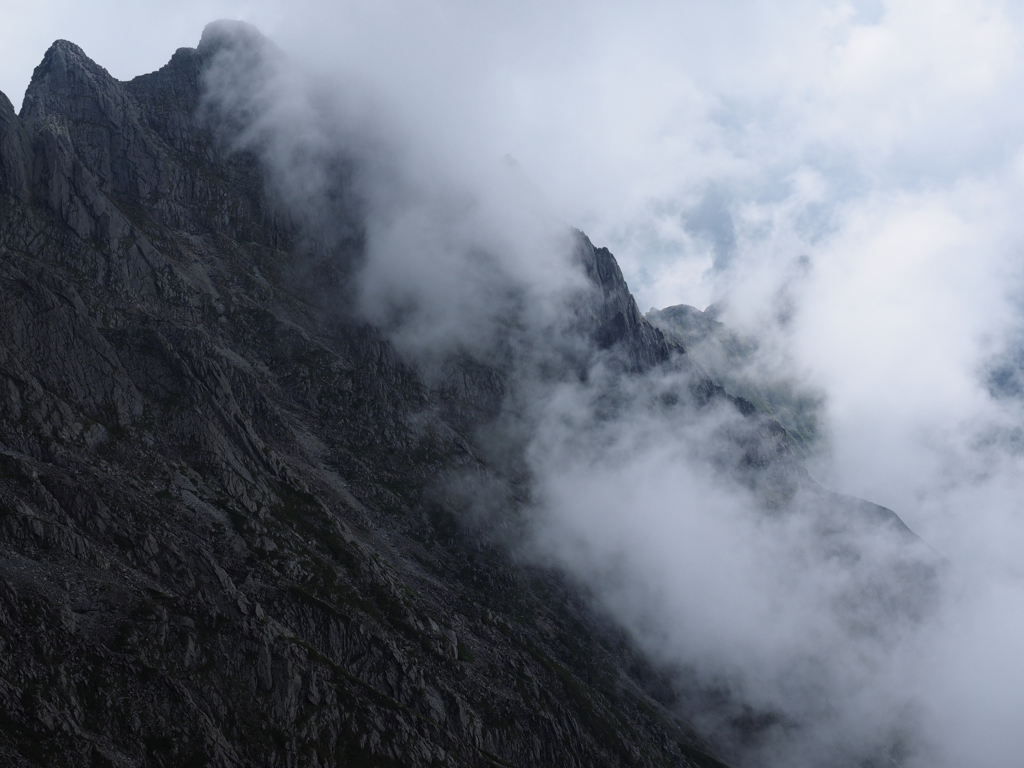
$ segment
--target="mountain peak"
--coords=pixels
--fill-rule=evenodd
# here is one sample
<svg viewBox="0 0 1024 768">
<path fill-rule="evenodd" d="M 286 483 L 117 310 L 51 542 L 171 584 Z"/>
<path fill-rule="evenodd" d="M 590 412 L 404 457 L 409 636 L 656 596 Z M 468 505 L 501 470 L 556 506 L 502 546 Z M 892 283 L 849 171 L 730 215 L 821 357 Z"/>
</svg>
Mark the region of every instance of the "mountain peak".
<svg viewBox="0 0 1024 768">
<path fill-rule="evenodd" d="M 35 68 L 22 105 L 21 118 L 32 123 L 38 123 L 48 116 L 64 112 L 68 101 L 83 96 L 95 96 L 112 88 L 117 82 L 108 71 L 89 58 L 79 46 L 66 40 L 57 40 L 48 49 L 39 65 Z"/>
<path fill-rule="evenodd" d="M 62 69 L 68 63 L 80 61 L 87 61 L 91 64 L 93 63 L 81 47 L 70 41 L 63 39 L 59 39 L 54 41 L 44 54 L 43 59 L 34 71 L 33 78 L 37 76 L 41 70 L 46 70 L 55 65 Z"/>
</svg>

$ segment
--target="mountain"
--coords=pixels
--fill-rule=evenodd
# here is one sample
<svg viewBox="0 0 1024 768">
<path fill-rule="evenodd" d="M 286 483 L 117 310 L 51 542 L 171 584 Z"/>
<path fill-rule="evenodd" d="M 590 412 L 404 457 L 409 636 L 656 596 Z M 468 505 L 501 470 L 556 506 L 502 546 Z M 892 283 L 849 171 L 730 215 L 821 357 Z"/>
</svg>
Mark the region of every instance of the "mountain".
<svg viewBox="0 0 1024 768">
<path fill-rule="evenodd" d="M 210 62 L 226 54 L 242 58 L 255 78 L 274 48 L 249 26 L 220 22 L 207 28 L 197 49 L 180 48 L 159 71 L 121 83 L 66 40 L 54 43 L 35 70 L 20 115 L 0 94 L 0 758 L 9 766 L 718 766 L 715 748 L 682 719 L 681 694 L 668 671 L 653 666 L 590 600 L 585 587 L 553 569 L 521 562 L 496 528 L 470 523 L 441 479 L 465 472 L 505 478 L 509 521 L 529 499 L 529 479 L 518 476 L 514 438 L 505 464 L 478 437 L 478 428 L 507 418 L 517 388 L 512 364 L 452 358 L 438 381 L 424 376 L 397 352 L 385 332 L 362 321 L 343 301 L 366 241 L 358 206 L 339 181 L 330 237 L 312 237 L 302 212 L 283 206 L 259 153 L 230 143 L 245 114 L 210 111 L 203 97 Z M 664 366 L 693 366 L 681 343 L 643 318 L 611 253 L 574 234 L 576 265 L 590 286 L 570 298 L 572 349 L 544 357 L 544 375 L 556 380 L 580 378 L 598 358 L 627 378 Z M 796 461 L 786 429 L 706 375 L 695 375 L 683 400 L 692 408 L 715 401 L 741 410 L 748 424 L 734 471 L 779 509 L 798 496 L 837 510 L 826 529 L 834 537 L 847 517 L 882 509 L 817 490 Z"/>
<path fill-rule="evenodd" d="M 821 396 L 788 379 L 758 370 L 758 343 L 756 339 L 743 337 L 718 320 L 720 306 L 712 305 L 703 311 L 688 305 L 682 304 L 659 309 L 652 308 L 644 317 L 670 339 L 685 347 L 692 362 L 710 378 L 720 383 L 730 392 L 752 403 L 758 410 L 779 421 L 786 429 L 795 446 L 803 453 L 807 453 L 819 438 L 818 412 L 822 404 Z"/>
<path fill-rule="evenodd" d="M 119 83 L 71 42 L 56 41 L 34 72 L 20 115 L 0 99 L 0 467 L 0 752 L 6 765 L 406 765 L 716 765 L 710 748 L 657 697 L 664 682 L 562 577 L 551 571 L 515 565 L 503 548 L 460 526 L 456 511 L 430 488 L 445 468 L 479 465 L 464 426 L 494 410 L 504 383 L 495 373 L 463 365 L 441 386 L 425 385 L 376 329 L 323 309 L 304 276 L 332 269 L 299 247 L 300 223 L 274 206 L 257 156 L 224 150 L 215 127 L 199 115 L 204 67 L 227 45 L 258 58 L 268 44 L 244 26 L 210 26 L 197 49 L 179 49 L 162 70 Z M 585 316 L 603 347 L 625 344 L 634 369 L 668 358 L 669 346 L 640 316 L 611 255 L 580 238 L 580 262 L 601 290 Z"/>
</svg>

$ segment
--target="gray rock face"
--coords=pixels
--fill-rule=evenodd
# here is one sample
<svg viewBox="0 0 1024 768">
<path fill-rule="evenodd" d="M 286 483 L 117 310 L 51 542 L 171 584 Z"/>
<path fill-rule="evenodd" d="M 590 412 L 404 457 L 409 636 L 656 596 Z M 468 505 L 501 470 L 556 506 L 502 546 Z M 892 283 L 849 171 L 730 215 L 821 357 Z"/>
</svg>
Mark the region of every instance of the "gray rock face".
<svg viewBox="0 0 1024 768">
<path fill-rule="evenodd" d="M 600 299 L 581 306 L 581 313 L 590 321 L 592 334 L 600 349 L 620 348 L 628 361 L 627 369 L 633 372 L 644 372 L 667 360 L 673 351 L 683 352 L 683 344 L 672 344 L 659 329 L 651 325 L 640 312 L 617 263 L 607 248 L 595 248 L 586 236 L 579 232 L 578 258 L 587 276 L 600 290 Z"/>
<path fill-rule="evenodd" d="M 30 135 L 20 122 L 8 98 L 0 92 L 0 193 L 11 196 L 23 203 L 28 202 L 32 167 L 27 164 L 32 155 Z"/>
<path fill-rule="evenodd" d="M 6 765 L 149 766 L 718 765 L 707 744 L 672 714 L 666 683 L 553 572 L 516 566 L 485 534 L 464 529 L 435 482 L 443 473 L 483 466 L 461 428 L 492 413 L 508 385 L 499 372 L 461 365 L 443 387 L 429 387 L 400 362 L 377 330 L 323 313 L 298 278 L 316 268 L 294 245 L 296 225 L 269 200 L 256 157 L 223 150 L 217 128 L 200 111 L 204 66 L 228 45 L 250 53 L 266 43 L 254 33 L 222 26 L 208 29 L 198 50 L 179 49 L 161 71 L 119 83 L 70 42 L 55 42 L 35 72 L 20 116 L 0 97 L 0 761 Z M 669 358 L 670 344 L 640 316 L 612 256 L 581 237 L 580 260 L 596 285 L 595 301 L 580 307 L 581 322 L 604 349 L 620 348 L 629 369 L 642 370 Z"/>
</svg>

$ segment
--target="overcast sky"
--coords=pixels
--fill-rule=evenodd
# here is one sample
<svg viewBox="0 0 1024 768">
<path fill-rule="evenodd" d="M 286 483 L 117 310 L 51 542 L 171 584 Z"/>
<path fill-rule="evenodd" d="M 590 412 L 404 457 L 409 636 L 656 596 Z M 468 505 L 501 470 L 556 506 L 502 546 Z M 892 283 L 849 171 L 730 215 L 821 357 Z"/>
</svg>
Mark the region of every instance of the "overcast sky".
<svg viewBox="0 0 1024 768">
<path fill-rule="evenodd" d="M 477 3 L 460 0 L 358 2 L 17 2 L 0 0 L 0 88 L 18 106 L 33 69 L 53 39 L 69 38 L 121 80 L 161 67 L 177 47 L 196 45 L 205 22 L 224 16 L 252 21 L 295 60 L 345 93 L 353 112 L 373 113 L 402 138 L 421 175 L 435 174 L 487 197 L 496 168 L 515 167 L 520 184 L 552 217 L 581 228 L 615 253 L 642 308 L 728 299 L 730 324 L 767 335 L 776 362 L 826 395 L 826 442 L 811 471 L 834 488 L 893 507 L 935 547 L 978 576 L 972 614 L 957 613 L 963 634 L 946 634 L 927 650 L 940 665 L 964 648 L 992 664 L 941 679 L 935 698 L 947 704 L 928 726 L 940 734 L 946 722 L 970 723 L 982 705 L 1010 723 L 1024 714 L 1019 696 L 999 681 L 1003 663 L 1018 664 L 1010 640 L 1024 644 L 1024 628 L 1010 608 L 1024 604 L 1020 560 L 1024 539 L 1021 403 L 991 396 L 986 372 L 1024 338 L 1024 57 L 1024 6 L 995 0 L 873 0 L 865 2 L 539 2 Z M 988 738 L 993 764 L 1012 765 L 1021 743 Z M 970 756 L 978 740 L 967 736 L 957 748 Z M 995 635 L 1008 640 L 1005 649 L 985 644 Z"/>
</svg>

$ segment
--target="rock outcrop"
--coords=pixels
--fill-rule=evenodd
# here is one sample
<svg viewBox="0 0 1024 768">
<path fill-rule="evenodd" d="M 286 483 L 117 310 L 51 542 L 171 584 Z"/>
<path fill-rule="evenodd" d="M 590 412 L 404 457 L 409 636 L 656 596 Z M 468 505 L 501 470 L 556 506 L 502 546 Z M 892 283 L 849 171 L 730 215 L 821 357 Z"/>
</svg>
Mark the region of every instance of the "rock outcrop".
<svg viewBox="0 0 1024 768">
<path fill-rule="evenodd" d="M 583 233 L 579 233 L 578 259 L 586 275 L 600 291 L 600 299 L 581 306 L 581 314 L 591 319 L 589 331 L 599 349 L 619 349 L 627 362 L 627 369 L 636 373 L 647 371 L 668 360 L 673 351 L 684 352 L 683 344 L 673 344 L 665 338 L 661 330 L 650 324 L 640 312 L 615 259 L 607 248 L 596 248 Z"/>
<path fill-rule="evenodd" d="M 27 164 L 32 155 L 31 148 L 31 137 L 18 118 L 9 99 L 0 93 L 0 193 L 9 196 L 22 203 L 28 202 L 30 198 L 31 167 Z"/>
</svg>

